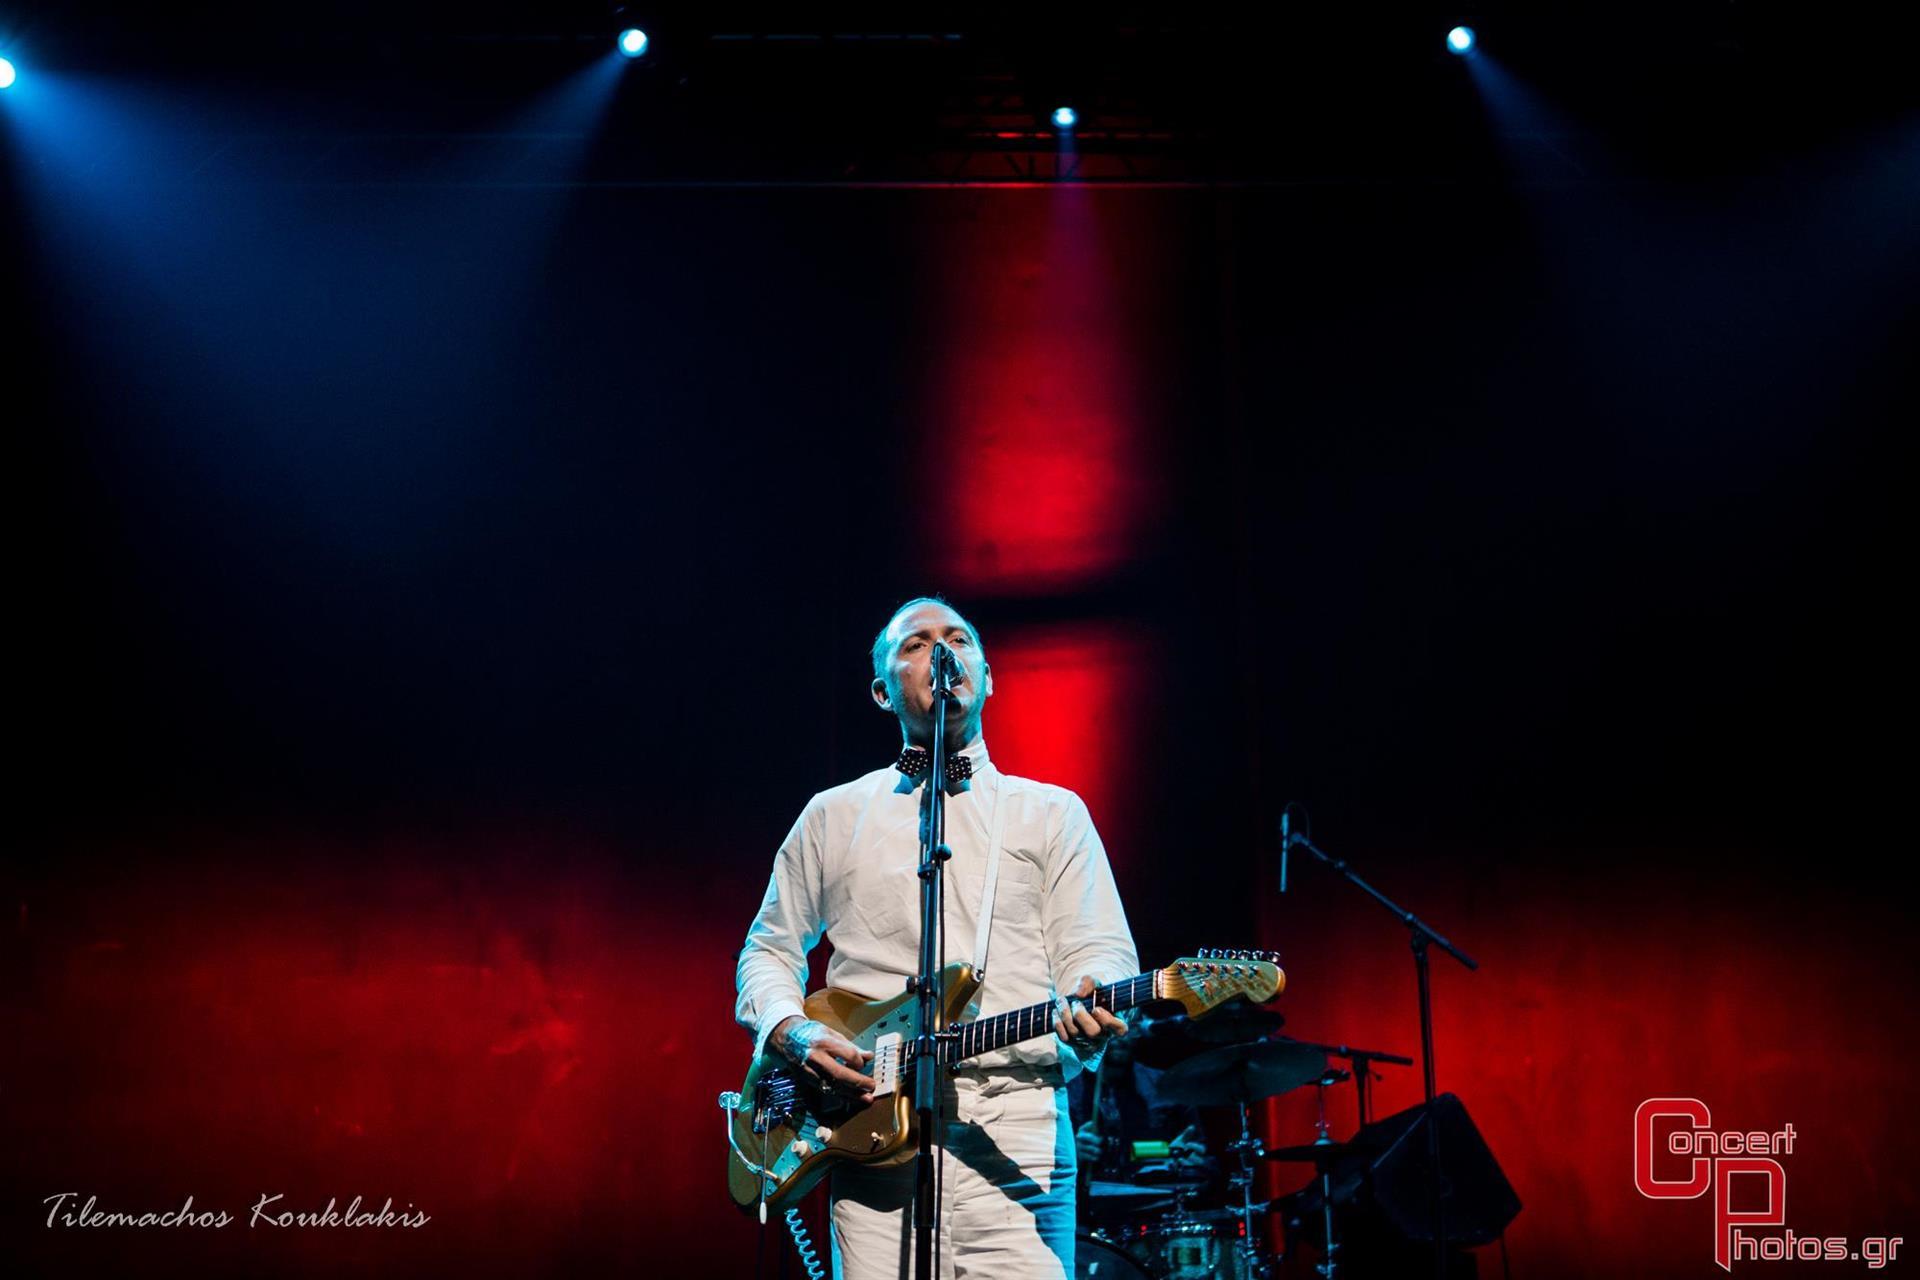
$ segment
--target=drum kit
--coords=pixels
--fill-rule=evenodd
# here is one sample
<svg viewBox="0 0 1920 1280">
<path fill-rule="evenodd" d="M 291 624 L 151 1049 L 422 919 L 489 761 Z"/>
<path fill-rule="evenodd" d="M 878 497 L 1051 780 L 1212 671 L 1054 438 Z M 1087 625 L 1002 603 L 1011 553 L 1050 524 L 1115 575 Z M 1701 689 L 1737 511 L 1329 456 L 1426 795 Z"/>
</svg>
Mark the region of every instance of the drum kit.
<svg viewBox="0 0 1920 1280">
<path fill-rule="evenodd" d="M 1092 1181 L 1087 1184 L 1083 1225 L 1077 1242 L 1075 1275 L 1083 1280 L 1271 1280 L 1284 1256 L 1267 1248 L 1265 1221 L 1284 1207 L 1281 1201 L 1255 1201 L 1256 1171 L 1263 1162 L 1300 1162 L 1314 1165 L 1326 1217 L 1316 1272 L 1334 1280 L 1337 1252 L 1329 1178 L 1335 1157 L 1347 1150 L 1328 1136 L 1326 1088 L 1351 1078 L 1360 1090 L 1364 1115 L 1367 1080 L 1372 1063 L 1412 1064 L 1411 1058 L 1277 1036 L 1282 1020 L 1279 1014 L 1237 1002 L 1198 1022 L 1182 1016 L 1145 1020 L 1129 1037 L 1133 1062 L 1160 1071 L 1152 1090 L 1159 1105 L 1236 1108 L 1240 1132 L 1223 1150 L 1226 1167 L 1224 1205 L 1197 1207 L 1202 1198 L 1221 1198 L 1217 1181 L 1182 1179 L 1179 1164 L 1139 1164 L 1131 1181 Z M 1250 1131 L 1250 1104 L 1311 1084 L 1319 1089 L 1318 1141 L 1270 1150 Z M 1353 1070 L 1329 1066 L 1333 1058 L 1346 1058 Z"/>
<path fill-rule="evenodd" d="M 1423 1096 L 1421 1105 L 1376 1121 L 1370 1112 L 1374 1064 L 1415 1065 L 1410 1057 L 1280 1037 L 1280 1015 L 1250 1006 L 1225 1005 L 1198 1022 L 1179 1017 L 1147 1023 L 1128 1036 L 1135 1062 L 1162 1070 L 1152 1089 L 1161 1103 L 1238 1109 L 1239 1134 L 1222 1152 L 1231 1159 L 1225 1206 L 1200 1209 L 1202 1183 L 1150 1187 L 1156 1197 L 1091 1188 L 1077 1275 L 1163 1280 L 1222 1274 L 1236 1280 L 1269 1280 L 1297 1243 L 1319 1252 L 1313 1271 L 1324 1278 L 1431 1275 L 1449 1278 L 1474 1265 L 1458 1251 L 1496 1239 L 1521 1206 L 1457 1097 L 1438 1092 L 1434 1062 L 1431 954 L 1435 948 L 1472 972 L 1479 963 L 1425 921 L 1363 878 L 1352 863 L 1315 845 L 1304 808 L 1289 803 L 1280 814 L 1279 893 L 1287 893 L 1289 858 L 1297 852 L 1325 866 L 1390 914 L 1406 932 L 1417 978 Z M 1317 1138 L 1312 1143 L 1269 1150 L 1250 1132 L 1249 1104 L 1311 1083 L 1318 1088 Z M 1254 1172 L 1262 1161 L 1310 1163 L 1316 1176 L 1305 1185 L 1269 1204 L 1253 1202 Z M 1326 1116 L 1327 1089 L 1350 1079 L 1356 1088 L 1360 1127 L 1344 1144 L 1332 1141 Z M 1277 1253 L 1263 1246 L 1270 1214 L 1284 1226 L 1288 1247 Z M 1144 1165 L 1133 1172 L 1133 1183 L 1146 1182 Z"/>
</svg>

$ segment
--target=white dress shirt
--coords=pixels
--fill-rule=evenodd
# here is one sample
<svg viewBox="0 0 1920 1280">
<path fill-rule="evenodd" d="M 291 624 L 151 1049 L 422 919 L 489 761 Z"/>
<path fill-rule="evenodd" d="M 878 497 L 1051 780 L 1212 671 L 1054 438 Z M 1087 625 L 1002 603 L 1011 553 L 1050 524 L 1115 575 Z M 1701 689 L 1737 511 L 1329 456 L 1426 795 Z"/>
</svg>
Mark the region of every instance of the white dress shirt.
<svg viewBox="0 0 1920 1280">
<path fill-rule="evenodd" d="M 1139 962 L 1104 848 L 1082 799 L 1065 788 L 1000 773 L 991 764 L 982 738 L 962 752 L 974 760 L 970 789 L 946 800 L 946 836 L 953 853 L 945 874 L 946 960 L 972 960 L 995 802 L 1007 805 L 985 980 L 973 1016 L 986 1016 L 1052 1000 L 1086 974 L 1105 984 L 1136 975 Z M 889 766 L 812 797 L 778 852 L 769 884 L 738 961 L 736 1019 L 755 1034 L 757 1050 L 782 1019 L 802 1013 L 807 954 L 827 934 L 834 946 L 825 981 L 873 1000 L 901 994 L 919 964 L 919 787 L 902 790 L 902 775 Z M 979 1056 L 968 1064 L 985 1069 L 1016 1063 L 1043 1068 L 1058 1063 L 1067 1079 L 1081 1068 L 1076 1054 L 1050 1033 L 1041 1039 Z"/>
</svg>

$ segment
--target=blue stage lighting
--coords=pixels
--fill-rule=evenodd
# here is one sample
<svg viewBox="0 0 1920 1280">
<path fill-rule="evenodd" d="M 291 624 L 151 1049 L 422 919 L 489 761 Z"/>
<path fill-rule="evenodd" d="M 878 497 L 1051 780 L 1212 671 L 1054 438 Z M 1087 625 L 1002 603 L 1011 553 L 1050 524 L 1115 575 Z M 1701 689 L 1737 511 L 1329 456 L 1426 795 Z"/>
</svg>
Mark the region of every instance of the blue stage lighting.
<svg viewBox="0 0 1920 1280">
<path fill-rule="evenodd" d="M 1475 33 L 1472 28 L 1464 26 L 1456 26 L 1447 33 L 1446 41 L 1449 51 L 1457 55 L 1464 55 L 1472 49 L 1476 41 Z"/>
<path fill-rule="evenodd" d="M 620 52 L 630 58 L 638 58 L 646 52 L 650 42 L 647 33 L 637 28 L 628 28 L 619 34 L 617 42 Z"/>
<path fill-rule="evenodd" d="M 1052 112 L 1051 119 L 1053 125 L 1056 129 L 1064 132 L 1072 130 L 1078 122 L 1077 112 L 1071 106 L 1062 106 L 1057 108 Z"/>
<path fill-rule="evenodd" d="M 0 91 L 9 88 L 14 84 L 17 77 L 16 69 L 12 63 L 4 58 L 0 58 Z"/>
</svg>

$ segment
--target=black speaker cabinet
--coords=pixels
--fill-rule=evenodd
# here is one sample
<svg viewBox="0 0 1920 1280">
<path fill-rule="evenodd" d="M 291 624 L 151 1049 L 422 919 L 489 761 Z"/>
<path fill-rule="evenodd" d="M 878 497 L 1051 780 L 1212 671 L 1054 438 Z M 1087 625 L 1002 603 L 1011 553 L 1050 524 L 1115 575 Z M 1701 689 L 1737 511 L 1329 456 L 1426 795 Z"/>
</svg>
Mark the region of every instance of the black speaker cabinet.
<svg viewBox="0 0 1920 1280">
<path fill-rule="evenodd" d="M 1332 1170 L 1335 1234 L 1349 1275 L 1388 1274 L 1424 1254 L 1430 1260 L 1435 1224 L 1427 1107 L 1423 1104 L 1374 1122 L 1357 1132 Z M 1440 1164 L 1440 1213 L 1447 1245 L 1451 1251 L 1487 1244 L 1498 1238 L 1520 1211 L 1521 1203 L 1457 1096 L 1442 1093 L 1432 1102 L 1431 1121 L 1437 1129 Z M 1290 1240 L 1324 1249 L 1320 1182 L 1318 1177 L 1282 1203 Z M 1474 1275 L 1471 1257 L 1460 1256 L 1448 1274 Z"/>
</svg>

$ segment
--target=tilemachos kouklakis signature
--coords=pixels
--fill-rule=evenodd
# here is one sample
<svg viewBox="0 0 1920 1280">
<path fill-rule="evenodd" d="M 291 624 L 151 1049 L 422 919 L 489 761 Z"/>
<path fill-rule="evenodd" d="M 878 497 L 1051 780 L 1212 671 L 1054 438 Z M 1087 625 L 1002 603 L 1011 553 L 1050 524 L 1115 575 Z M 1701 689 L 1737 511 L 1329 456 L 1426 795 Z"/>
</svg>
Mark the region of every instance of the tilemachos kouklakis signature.
<svg viewBox="0 0 1920 1280">
<path fill-rule="evenodd" d="M 101 1208 L 95 1195 L 87 1195 L 83 1200 L 78 1192 L 60 1192 L 43 1199 L 48 1208 L 46 1226 L 50 1229 L 147 1228 L 166 1229 L 221 1229 L 239 1222 L 253 1229 L 348 1228 L 420 1228 L 432 1218 L 409 1202 L 397 1211 L 390 1196 L 376 1209 L 367 1207 L 362 1196 L 354 1196 L 343 1206 L 331 1196 L 321 1208 L 288 1206 L 284 1193 L 263 1193 L 242 1216 L 220 1209 L 198 1208 L 189 1194 L 180 1207 L 161 1211 Z"/>
</svg>

